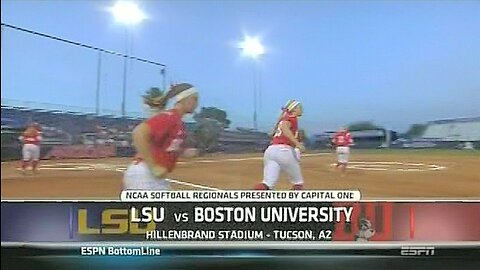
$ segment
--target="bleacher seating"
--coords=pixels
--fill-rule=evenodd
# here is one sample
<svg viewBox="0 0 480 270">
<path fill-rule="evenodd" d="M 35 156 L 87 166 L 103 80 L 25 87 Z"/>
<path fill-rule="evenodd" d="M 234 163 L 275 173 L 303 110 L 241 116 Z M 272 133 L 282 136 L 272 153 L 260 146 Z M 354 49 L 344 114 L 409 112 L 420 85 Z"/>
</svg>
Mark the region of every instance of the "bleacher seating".
<svg viewBox="0 0 480 270">
<path fill-rule="evenodd" d="M 428 125 L 422 137 L 424 139 L 430 139 L 448 141 L 457 141 L 461 142 L 474 141 L 480 141 L 480 117 L 476 118 L 470 118 L 447 120 L 433 121 L 428 123 Z"/>
<path fill-rule="evenodd" d="M 75 112 L 71 110 L 30 108 L 25 106 L 14 106 L 2 104 L 1 113 L 4 118 L 13 119 L 20 125 L 22 129 L 32 122 L 38 122 L 41 126 L 45 128 L 44 144 L 56 145 L 65 144 L 96 144 L 94 145 L 113 144 L 119 146 L 131 146 L 131 132 L 135 126 L 139 124 L 143 119 L 139 117 L 120 117 L 116 115 L 97 115 L 90 113 Z M 194 122 L 187 122 L 186 126 L 191 141 L 194 138 L 190 135 L 204 127 L 206 134 L 202 137 L 216 133 L 218 137 L 214 139 L 218 147 L 211 148 L 226 151 L 240 152 L 253 150 L 257 151 L 262 150 L 269 144 L 270 139 L 269 134 L 248 129 L 237 128 L 236 130 L 222 130 L 223 128 L 219 126 L 220 130 L 215 129 L 214 120 L 206 119 L 200 123 Z M 29 102 L 28 106 L 35 106 L 35 104 Z"/>
<path fill-rule="evenodd" d="M 55 110 L 50 110 L 30 109 L 6 106 L 2 105 L 1 111 L 2 117 L 14 119 L 21 125 L 25 126 L 29 123 L 34 122 L 38 122 L 43 126 L 54 127 L 67 132 L 71 135 L 74 141 L 79 138 L 80 134 L 85 133 L 95 132 L 98 125 L 107 126 L 110 128 L 115 128 L 122 131 L 126 131 L 133 126 L 137 125 L 142 120 L 140 119 L 111 117 L 107 116 L 97 116 L 85 113 L 64 112 Z"/>
</svg>

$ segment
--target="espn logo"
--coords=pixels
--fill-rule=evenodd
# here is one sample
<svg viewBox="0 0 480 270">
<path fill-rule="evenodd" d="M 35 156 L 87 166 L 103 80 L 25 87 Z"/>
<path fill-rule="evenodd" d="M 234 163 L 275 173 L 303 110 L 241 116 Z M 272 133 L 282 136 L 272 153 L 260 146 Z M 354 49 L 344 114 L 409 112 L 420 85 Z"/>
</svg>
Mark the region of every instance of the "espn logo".
<svg viewBox="0 0 480 270">
<path fill-rule="evenodd" d="M 401 250 L 401 255 L 404 256 L 431 256 L 435 255 L 435 248 L 433 247 L 402 247 Z"/>
</svg>

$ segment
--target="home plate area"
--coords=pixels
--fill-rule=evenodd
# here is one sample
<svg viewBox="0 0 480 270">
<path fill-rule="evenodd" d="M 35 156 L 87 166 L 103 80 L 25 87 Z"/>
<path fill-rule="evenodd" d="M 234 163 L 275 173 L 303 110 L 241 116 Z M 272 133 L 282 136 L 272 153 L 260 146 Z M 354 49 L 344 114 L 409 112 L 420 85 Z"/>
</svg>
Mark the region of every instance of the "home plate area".
<svg viewBox="0 0 480 270">
<path fill-rule="evenodd" d="M 353 161 L 348 163 L 348 168 L 351 169 L 363 170 L 372 171 L 387 171 L 410 172 L 414 172 L 428 171 L 443 170 L 447 167 L 433 164 L 415 163 L 394 162 L 390 161 Z M 334 162 L 331 166 L 337 166 Z"/>
</svg>

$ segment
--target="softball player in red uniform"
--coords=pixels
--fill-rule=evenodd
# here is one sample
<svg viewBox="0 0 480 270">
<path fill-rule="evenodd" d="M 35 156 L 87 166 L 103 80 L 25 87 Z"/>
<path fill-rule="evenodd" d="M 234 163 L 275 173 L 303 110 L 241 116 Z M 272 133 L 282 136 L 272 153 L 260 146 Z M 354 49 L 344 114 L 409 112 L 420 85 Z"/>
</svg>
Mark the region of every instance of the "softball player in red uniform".
<svg viewBox="0 0 480 270">
<path fill-rule="evenodd" d="M 176 162 L 180 155 L 188 157 L 192 157 L 198 154 L 197 149 L 185 149 L 184 145 L 186 137 L 186 133 L 182 117 L 186 114 L 193 113 L 198 104 L 198 93 L 191 84 L 181 83 L 182 84 L 173 85 L 166 94 L 154 102 L 149 104 L 163 110 L 170 99 L 174 100 L 175 104 L 173 109 L 161 111 L 136 127 L 133 133 L 133 142 L 137 151 L 137 155 L 134 161 L 127 169 L 124 175 L 124 189 L 163 190 L 169 189 L 169 184 L 165 179 L 166 175 L 174 169 Z"/>
<path fill-rule="evenodd" d="M 266 190 L 273 189 L 278 180 L 279 175 L 282 170 L 287 172 L 291 178 L 291 182 L 293 185 L 292 189 L 297 190 L 303 189 L 304 182 L 300 166 L 300 157 L 299 153 L 304 151 L 306 149 L 301 142 L 297 139 L 298 133 L 298 119 L 303 113 L 303 109 L 301 103 L 295 100 L 291 100 L 282 108 L 283 110 L 280 119 L 277 123 L 271 144 L 264 153 L 264 177 L 263 181 L 254 187 L 257 190 Z"/>
<path fill-rule="evenodd" d="M 350 152 L 350 147 L 353 143 L 353 140 L 351 135 L 346 128 L 343 128 L 337 132 L 334 136 L 332 140 L 333 145 L 336 145 L 337 161 L 336 167 L 341 169 L 342 175 L 344 175 L 346 168 L 348 164 Z"/>
<path fill-rule="evenodd" d="M 28 166 L 31 163 L 32 172 L 35 173 L 37 172 L 37 168 L 40 157 L 40 143 L 42 139 L 41 133 L 40 131 L 40 127 L 38 123 L 32 123 L 22 134 L 18 139 L 23 142 L 22 155 L 23 156 L 22 163 L 22 173 L 25 174 Z"/>
</svg>

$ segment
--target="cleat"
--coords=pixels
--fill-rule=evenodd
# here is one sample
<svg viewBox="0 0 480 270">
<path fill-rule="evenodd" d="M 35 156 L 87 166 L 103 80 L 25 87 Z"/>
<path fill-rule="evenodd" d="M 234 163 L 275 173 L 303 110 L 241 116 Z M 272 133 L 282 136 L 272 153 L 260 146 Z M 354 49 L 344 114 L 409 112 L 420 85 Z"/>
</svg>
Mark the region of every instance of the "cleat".
<svg viewBox="0 0 480 270">
<path fill-rule="evenodd" d="M 292 190 L 304 190 L 304 185 L 302 184 L 297 184 L 292 186 Z"/>
<path fill-rule="evenodd" d="M 260 184 L 257 184 L 254 186 L 254 190 L 270 190 L 270 189 L 267 185 L 263 183 L 258 183 Z"/>
</svg>

